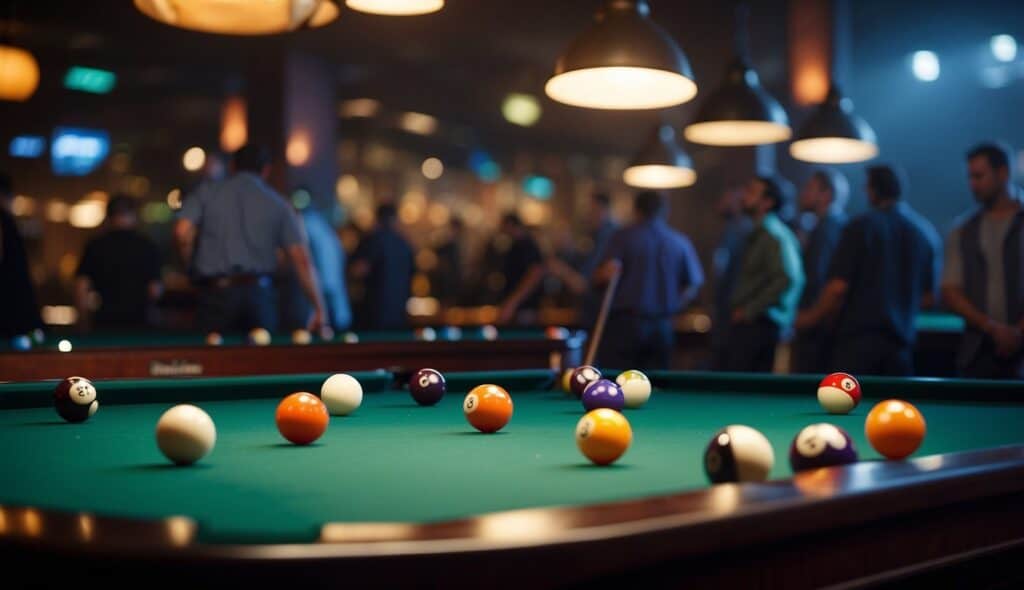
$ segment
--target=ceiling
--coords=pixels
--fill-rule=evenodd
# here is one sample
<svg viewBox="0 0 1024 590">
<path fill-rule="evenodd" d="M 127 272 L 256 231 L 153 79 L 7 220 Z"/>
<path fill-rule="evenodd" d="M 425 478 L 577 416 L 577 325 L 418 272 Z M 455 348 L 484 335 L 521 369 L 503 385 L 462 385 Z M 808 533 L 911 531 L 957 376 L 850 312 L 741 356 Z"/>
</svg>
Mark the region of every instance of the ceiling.
<svg viewBox="0 0 1024 590">
<path fill-rule="evenodd" d="M 340 19 L 321 29 L 264 37 L 217 36 L 174 29 L 151 20 L 134 9 L 131 0 L 2 2 L 6 16 L 14 9 L 15 43 L 32 49 L 44 70 L 40 93 L 17 112 L 18 121 L 88 120 L 115 127 L 114 118 L 147 134 L 206 133 L 209 141 L 216 137 L 216 102 L 262 63 L 261 57 L 292 49 L 324 58 L 336 75 L 338 98 L 370 96 L 381 100 L 388 109 L 427 112 L 451 125 L 470 130 L 478 140 L 498 148 L 627 155 L 640 145 L 660 116 L 680 125 L 693 113 L 694 103 L 662 112 L 613 113 L 568 107 L 543 99 L 544 114 L 536 128 L 524 129 L 505 122 L 500 115 L 500 100 L 510 91 L 530 92 L 543 97 L 543 85 L 560 51 L 591 18 L 598 0 L 517 0 L 513 2 L 453 0 L 438 14 L 416 17 L 387 17 L 367 15 L 343 9 Z M 651 0 L 652 16 L 678 40 L 691 61 L 700 88 L 707 89 L 718 81 L 732 50 L 733 2 Z M 784 102 L 787 89 L 785 58 L 785 0 L 754 1 L 751 22 L 754 60 L 766 85 Z M 63 91 L 59 79 L 71 63 L 111 69 L 119 74 L 118 84 L 111 96 L 97 97 Z"/>
</svg>

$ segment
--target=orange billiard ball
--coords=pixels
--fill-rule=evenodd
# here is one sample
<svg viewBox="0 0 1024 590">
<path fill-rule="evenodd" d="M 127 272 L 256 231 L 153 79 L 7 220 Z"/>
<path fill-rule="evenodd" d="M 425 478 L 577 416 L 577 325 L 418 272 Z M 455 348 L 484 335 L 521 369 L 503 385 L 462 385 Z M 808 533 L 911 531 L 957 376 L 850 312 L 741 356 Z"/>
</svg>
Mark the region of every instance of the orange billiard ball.
<svg viewBox="0 0 1024 590">
<path fill-rule="evenodd" d="M 279 431 L 284 438 L 297 445 L 306 445 L 315 441 L 326 431 L 329 420 L 329 413 L 324 403 L 316 395 L 306 392 L 297 392 L 288 396 L 281 401 L 276 410 L 275 420 Z"/>
<path fill-rule="evenodd" d="M 896 460 L 905 458 L 917 450 L 923 441 L 926 431 L 926 424 L 923 416 L 918 409 L 906 401 L 891 399 L 876 404 L 868 414 L 865 425 L 865 433 L 871 446 L 879 453 L 889 459 Z"/>
<path fill-rule="evenodd" d="M 506 390 L 499 386 L 491 384 L 485 384 L 473 388 L 464 399 L 463 408 L 467 421 L 475 428 L 484 433 L 493 433 L 504 427 L 509 421 L 513 412 L 513 405 L 512 398 Z"/>
<path fill-rule="evenodd" d="M 604 408 L 600 408 L 591 411 L 584 415 L 579 421 L 576 428 L 575 435 L 578 448 L 587 458 L 597 465 L 607 465 L 612 463 L 622 456 L 631 444 L 632 440 L 632 432 L 630 424 L 622 414 L 615 410 Z"/>
</svg>

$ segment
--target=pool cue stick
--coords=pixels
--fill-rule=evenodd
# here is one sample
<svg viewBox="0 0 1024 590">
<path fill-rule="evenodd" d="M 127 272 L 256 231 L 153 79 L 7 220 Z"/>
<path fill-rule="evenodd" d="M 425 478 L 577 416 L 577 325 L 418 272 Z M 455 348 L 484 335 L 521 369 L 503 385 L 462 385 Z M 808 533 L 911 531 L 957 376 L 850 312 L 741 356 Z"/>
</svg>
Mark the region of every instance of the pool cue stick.
<svg viewBox="0 0 1024 590">
<path fill-rule="evenodd" d="M 584 365 L 593 365 L 609 313 L 611 305 L 621 273 L 621 265 L 617 266 L 610 279 L 605 291 L 600 310 L 588 342 L 586 354 L 584 360 Z"/>
</svg>

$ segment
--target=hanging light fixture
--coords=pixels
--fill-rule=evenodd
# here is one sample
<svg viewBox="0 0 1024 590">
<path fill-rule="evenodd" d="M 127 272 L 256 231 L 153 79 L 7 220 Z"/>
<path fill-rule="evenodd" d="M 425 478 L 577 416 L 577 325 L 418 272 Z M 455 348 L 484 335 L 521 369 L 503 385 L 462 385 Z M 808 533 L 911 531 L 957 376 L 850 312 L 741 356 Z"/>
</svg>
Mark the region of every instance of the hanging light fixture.
<svg viewBox="0 0 1024 590">
<path fill-rule="evenodd" d="M 406 16 L 427 14 L 439 11 L 444 7 L 444 0 L 346 0 L 346 5 L 351 9 L 367 13 L 394 16 Z"/>
<path fill-rule="evenodd" d="M 697 88 L 687 57 L 667 32 L 649 18 L 649 7 L 646 0 L 606 0 L 594 23 L 574 40 L 556 64 L 554 76 L 548 80 L 545 89 L 548 96 L 557 101 L 574 106 L 602 109 L 645 109 L 664 108 L 684 103 L 696 96 Z"/>
<path fill-rule="evenodd" d="M 768 144 L 788 140 L 792 134 L 787 114 L 781 105 L 761 86 L 758 75 L 752 68 L 749 61 L 748 34 L 749 8 L 745 5 L 740 5 L 736 12 L 735 58 L 728 68 L 721 84 L 702 104 L 693 123 L 685 128 L 684 133 L 687 140 L 696 143 L 719 146 L 744 146 Z"/>
<path fill-rule="evenodd" d="M 0 45 L 0 100 L 23 102 L 33 95 L 38 86 L 40 75 L 39 66 L 33 55 L 27 50 L 4 43 Z"/>
<path fill-rule="evenodd" d="M 172 26 L 209 33 L 240 35 L 258 35 L 288 32 L 305 27 L 317 27 L 325 25 L 337 18 L 340 11 L 334 0 L 134 0 L 135 6 L 142 12 L 153 19 Z"/>
<path fill-rule="evenodd" d="M 809 162 L 828 164 L 854 163 L 872 159 L 878 155 L 877 135 L 866 121 L 854 113 L 852 100 L 842 95 L 838 86 L 833 81 L 825 100 L 815 111 L 800 129 L 795 140 L 790 146 L 790 153 L 796 159 Z"/>
<path fill-rule="evenodd" d="M 623 173 L 623 180 L 627 185 L 638 188 L 659 189 L 681 188 L 693 185 L 696 181 L 697 176 L 690 158 L 677 142 L 673 128 L 668 125 L 661 125 L 656 129 L 635 160 Z"/>
</svg>

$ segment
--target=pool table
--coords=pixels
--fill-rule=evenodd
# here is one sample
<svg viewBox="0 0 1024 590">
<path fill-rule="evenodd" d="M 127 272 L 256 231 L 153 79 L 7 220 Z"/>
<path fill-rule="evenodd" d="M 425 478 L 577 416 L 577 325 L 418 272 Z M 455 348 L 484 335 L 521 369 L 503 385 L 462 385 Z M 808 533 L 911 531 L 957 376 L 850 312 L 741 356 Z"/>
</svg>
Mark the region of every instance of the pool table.
<svg viewBox="0 0 1024 590">
<path fill-rule="evenodd" d="M 576 449 L 573 429 L 583 410 L 578 400 L 556 389 L 554 371 L 448 373 L 448 395 L 433 408 L 414 405 L 399 376 L 383 371 L 355 374 L 367 391 L 362 406 L 351 416 L 333 418 L 324 436 L 308 448 L 288 445 L 276 430 L 273 417 L 278 399 L 296 390 L 318 391 L 324 374 L 97 381 L 101 409 L 84 424 L 62 423 L 51 405 L 53 382 L 0 384 L 0 556 L 8 557 L 5 576 L 20 572 L 49 582 L 86 580 L 105 585 L 135 585 L 148 580 L 194 584 L 324 587 L 409 585 L 419 587 L 579 587 L 597 581 L 656 587 L 819 587 L 829 584 L 963 575 L 979 588 L 978 562 L 987 576 L 1021 576 L 1019 569 L 1005 566 L 1024 555 L 1024 400 L 1019 383 L 916 379 L 862 378 L 865 401 L 849 415 L 827 415 L 817 406 L 815 377 L 652 372 L 655 391 L 646 407 L 625 412 L 635 434 L 632 446 L 620 460 L 607 468 L 590 464 Z M 709 485 L 702 470 L 702 451 L 715 430 L 733 422 L 760 428 L 775 448 L 776 462 L 766 483 Z M 910 400 L 929 422 L 925 445 L 908 461 L 883 461 L 864 440 L 863 421 L 873 403 L 892 396 Z M 200 404 L 216 422 L 219 437 L 212 453 L 192 467 L 171 466 L 153 441 L 155 420 L 173 403 Z M 826 420 L 849 430 L 861 455 L 858 464 L 791 474 L 786 457 L 790 440 L 803 425 Z M 516 404 L 511 422 L 496 435 L 478 434 L 465 421 L 460 403 L 466 391 L 480 383 L 496 383 L 510 390 Z"/>
<path fill-rule="evenodd" d="M 580 362 L 585 334 L 573 331 L 568 338 L 548 338 L 543 329 L 499 328 L 495 340 L 485 339 L 479 327 L 464 327 L 458 337 L 450 337 L 445 329 L 437 326 L 435 341 L 422 340 L 414 331 L 382 331 L 339 334 L 330 341 L 316 340 L 310 345 L 292 345 L 290 334 L 273 334 L 270 347 L 248 345 L 243 335 L 224 334 L 222 346 L 207 346 L 204 335 L 191 333 L 149 333 L 70 335 L 49 335 L 45 341 L 28 351 L 13 350 L 8 341 L 0 345 L 0 381 L 20 381 L 61 378 L 72 375 L 88 375 L 95 379 L 120 378 L 230 376 L 386 369 L 430 366 L 445 371 L 544 368 L 571 366 Z M 71 342 L 71 352 L 61 352 L 58 348 L 60 340 Z M 358 342 L 346 341 L 354 333 Z"/>
</svg>

